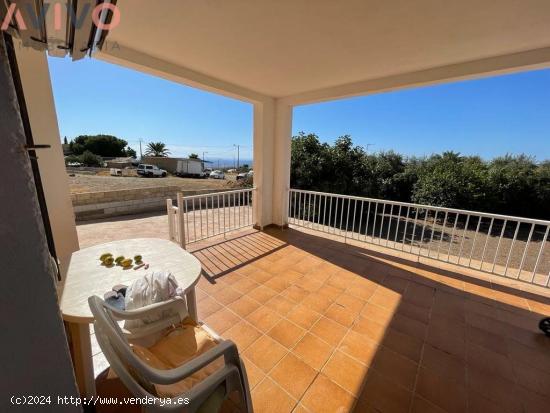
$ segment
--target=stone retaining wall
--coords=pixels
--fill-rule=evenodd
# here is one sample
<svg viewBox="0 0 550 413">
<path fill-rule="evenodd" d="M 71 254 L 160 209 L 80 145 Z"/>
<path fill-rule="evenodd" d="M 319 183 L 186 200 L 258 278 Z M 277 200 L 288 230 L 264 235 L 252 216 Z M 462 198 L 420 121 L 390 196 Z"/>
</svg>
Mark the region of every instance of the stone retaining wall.
<svg viewBox="0 0 550 413">
<path fill-rule="evenodd" d="M 138 189 L 83 193 L 71 194 L 72 201 L 76 219 L 78 221 L 83 221 L 123 215 L 128 215 L 140 213 L 165 210 L 167 198 L 176 199 L 178 192 L 183 192 L 184 196 L 188 196 L 202 194 L 220 192 L 215 190 L 182 191 L 180 187 L 174 186 L 158 187 Z"/>
</svg>

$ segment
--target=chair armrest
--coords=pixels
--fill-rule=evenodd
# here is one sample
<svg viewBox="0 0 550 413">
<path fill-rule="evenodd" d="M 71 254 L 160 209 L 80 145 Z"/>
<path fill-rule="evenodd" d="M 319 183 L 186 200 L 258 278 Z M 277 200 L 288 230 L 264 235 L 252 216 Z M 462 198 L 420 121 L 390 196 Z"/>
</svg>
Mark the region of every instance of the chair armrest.
<svg viewBox="0 0 550 413">
<path fill-rule="evenodd" d="M 157 384 L 173 384 L 188 377 L 221 356 L 224 356 L 226 366 L 231 365 L 238 366 L 240 362 L 237 347 L 231 340 L 225 340 L 213 348 L 183 365 L 173 369 L 167 370 L 161 370 L 144 365 L 146 370 L 142 372 L 148 379 Z"/>
<path fill-rule="evenodd" d="M 183 308 L 187 312 L 187 307 L 184 298 L 178 296 L 166 301 L 156 303 L 136 309 L 123 311 L 116 308 L 105 302 L 104 305 L 108 308 L 112 315 L 118 319 L 125 320 L 133 320 L 140 319 L 160 313 L 170 309 L 174 309 L 180 315 Z"/>
</svg>

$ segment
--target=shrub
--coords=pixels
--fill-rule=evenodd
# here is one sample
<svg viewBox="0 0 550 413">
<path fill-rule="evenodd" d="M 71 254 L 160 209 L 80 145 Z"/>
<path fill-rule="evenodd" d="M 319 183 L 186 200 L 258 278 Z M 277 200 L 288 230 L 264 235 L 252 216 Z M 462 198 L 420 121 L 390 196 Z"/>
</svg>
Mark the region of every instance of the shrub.
<svg viewBox="0 0 550 413">
<path fill-rule="evenodd" d="M 83 154 L 78 157 L 80 163 L 84 164 L 86 166 L 96 167 L 100 167 L 103 165 L 103 161 L 101 157 L 97 155 L 96 155 L 89 151 L 85 151 Z"/>
</svg>

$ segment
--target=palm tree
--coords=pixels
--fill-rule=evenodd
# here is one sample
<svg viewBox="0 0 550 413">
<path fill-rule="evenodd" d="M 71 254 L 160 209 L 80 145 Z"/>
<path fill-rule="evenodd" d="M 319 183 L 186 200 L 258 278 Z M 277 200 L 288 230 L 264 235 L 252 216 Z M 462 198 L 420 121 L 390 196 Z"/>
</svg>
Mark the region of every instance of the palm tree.
<svg viewBox="0 0 550 413">
<path fill-rule="evenodd" d="M 146 153 L 144 153 L 148 156 L 161 157 L 167 157 L 170 153 L 171 152 L 167 149 L 165 144 L 161 142 L 152 142 L 147 145 Z"/>
</svg>

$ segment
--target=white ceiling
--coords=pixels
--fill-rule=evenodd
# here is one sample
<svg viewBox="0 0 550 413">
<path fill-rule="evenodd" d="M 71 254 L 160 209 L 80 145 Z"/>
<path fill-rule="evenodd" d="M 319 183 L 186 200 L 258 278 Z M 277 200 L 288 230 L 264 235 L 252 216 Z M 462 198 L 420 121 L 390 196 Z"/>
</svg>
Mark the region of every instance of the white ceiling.
<svg viewBox="0 0 550 413">
<path fill-rule="evenodd" d="M 109 34 L 108 40 L 138 52 L 269 96 L 282 97 L 344 84 L 550 46 L 550 0 L 291 0 L 118 0 L 121 16 L 120 25 Z"/>
</svg>

